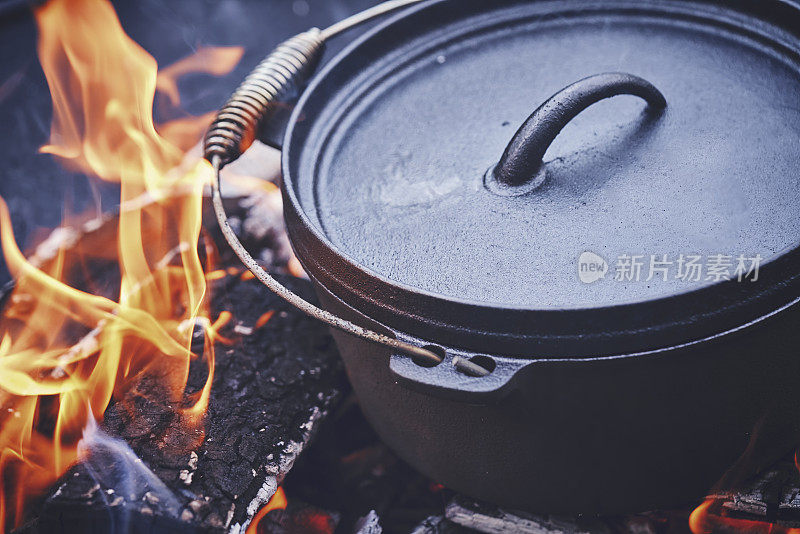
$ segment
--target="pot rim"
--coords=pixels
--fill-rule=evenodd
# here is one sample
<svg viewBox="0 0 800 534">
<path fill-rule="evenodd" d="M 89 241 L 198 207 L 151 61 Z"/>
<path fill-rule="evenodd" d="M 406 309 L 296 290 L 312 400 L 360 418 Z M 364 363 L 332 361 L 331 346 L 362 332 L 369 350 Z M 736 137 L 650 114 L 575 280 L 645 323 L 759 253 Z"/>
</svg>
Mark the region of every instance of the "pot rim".
<svg viewBox="0 0 800 534">
<path fill-rule="evenodd" d="M 800 242 L 785 248 L 760 266 L 759 283 L 745 284 L 731 279 L 653 299 L 598 306 L 580 306 L 565 308 L 536 308 L 492 302 L 479 302 L 432 292 L 392 280 L 360 264 L 330 241 L 303 210 L 294 188 L 295 153 L 299 154 L 317 115 L 314 106 L 326 100 L 326 87 L 337 84 L 337 77 L 347 70 L 346 80 L 354 75 L 348 64 L 369 61 L 380 50 L 397 46 L 392 44 L 428 32 L 428 26 L 451 0 L 430 0 L 403 11 L 378 24 L 349 44 L 327 63 L 313 79 L 293 110 L 284 136 L 281 159 L 284 212 L 291 244 L 304 268 L 339 299 L 371 318 L 413 336 L 454 347 L 509 356 L 572 358 L 647 352 L 712 337 L 751 323 L 756 319 L 788 307 L 800 294 Z M 681 0 L 677 2 L 650 1 L 646 5 L 665 11 L 672 5 L 712 7 L 707 16 L 718 15 L 721 7 L 707 0 Z M 793 0 L 773 0 L 772 4 L 792 13 L 795 21 L 800 21 L 800 5 Z M 763 0 L 748 3 L 751 10 L 762 14 L 768 10 Z M 771 24 L 782 22 L 780 29 L 788 32 L 793 23 L 772 14 Z M 618 0 L 607 4 L 637 6 L 640 10 L 644 3 Z M 794 50 L 800 49 L 800 37 L 794 34 Z M 519 0 L 506 0 L 503 6 L 524 3 Z M 749 13 L 760 25 L 765 21 Z"/>
</svg>

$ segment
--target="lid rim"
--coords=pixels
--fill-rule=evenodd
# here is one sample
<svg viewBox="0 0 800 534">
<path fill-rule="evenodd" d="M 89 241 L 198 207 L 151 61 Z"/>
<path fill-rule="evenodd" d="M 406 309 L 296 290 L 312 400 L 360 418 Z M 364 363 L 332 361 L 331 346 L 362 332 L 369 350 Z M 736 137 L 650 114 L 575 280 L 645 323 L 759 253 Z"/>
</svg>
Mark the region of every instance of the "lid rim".
<svg viewBox="0 0 800 534">
<path fill-rule="evenodd" d="M 361 265 L 337 247 L 315 227 L 303 209 L 293 187 L 294 152 L 311 126 L 301 121 L 301 117 L 315 116 L 312 97 L 350 56 L 381 36 L 395 32 L 400 24 L 424 16 L 423 12 L 447 4 L 450 0 L 431 0 L 395 15 L 352 42 L 324 67 L 312 82 L 294 110 L 284 138 L 282 161 L 283 179 L 282 187 L 288 231 L 298 257 L 311 276 L 337 297 L 371 318 L 411 335 L 465 349 L 511 356 L 533 351 L 538 357 L 583 357 L 649 350 L 704 338 L 751 322 L 787 305 L 800 295 L 800 248 L 796 245 L 761 266 L 758 290 L 731 280 L 659 298 L 611 305 L 545 309 L 488 302 L 476 302 L 434 293 L 391 280 Z M 800 10 L 795 4 L 790 9 Z"/>
<path fill-rule="evenodd" d="M 472 302 L 429 292 L 387 279 L 360 266 L 334 247 L 319 238 L 318 232 L 294 208 L 283 187 L 287 228 L 294 251 L 309 275 L 337 298 L 366 316 L 383 324 L 388 328 L 430 341 L 462 349 L 514 357 L 571 358 L 606 356 L 649 351 L 709 338 L 754 322 L 792 304 L 800 297 L 800 247 L 763 265 L 759 275 L 760 283 L 746 285 L 734 280 L 723 281 L 691 291 L 655 299 L 589 308 L 541 309 Z M 758 286 L 762 290 L 751 294 L 742 290 L 749 285 Z"/>
</svg>

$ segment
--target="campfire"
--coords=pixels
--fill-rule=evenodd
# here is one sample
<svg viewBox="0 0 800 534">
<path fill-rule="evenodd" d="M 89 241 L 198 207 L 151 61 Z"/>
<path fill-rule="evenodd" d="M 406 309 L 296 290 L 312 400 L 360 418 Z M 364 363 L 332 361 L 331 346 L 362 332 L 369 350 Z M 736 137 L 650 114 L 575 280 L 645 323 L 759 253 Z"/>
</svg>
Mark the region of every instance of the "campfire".
<svg viewBox="0 0 800 534">
<path fill-rule="evenodd" d="M 789 533 L 800 529 L 800 471 L 793 455 L 748 471 L 749 449 L 706 496 L 687 495 L 684 504 L 663 510 L 547 515 L 470 497 L 424 474 L 407 452 L 388 441 L 374 411 L 362 410 L 339 355 L 354 346 L 334 336 L 319 318 L 338 329 L 402 353 L 391 356 L 393 386 L 452 365 L 464 385 L 514 367 L 501 357 L 475 356 L 419 341 L 415 336 L 389 336 L 371 322 L 325 312 L 336 299 L 320 290 L 319 265 L 310 259 L 306 240 L 295 255 L 290 244 L 299 241 L 284 224 L 283 201 L 296 193 L 280 189 L 280 153 L 257 140 L 267 138 L 260 113 L 290 110 L 303 84 L 264 93 L 286 73 L 311 76 L 326 39 L 348 29 L 347 24 L 309 31 L 283 44 L 218 115 L 221 98 L 199 115 L 184 111 L 184 79 L 196 76 L 223 81 L 226 93 L 235 84 L 229 78 L 248 52 L 244 47 L 200 43 L 193 54 L 161 64 L 126 33 L 109 0 L 50 0 L 32 7 L 38 37 L 36 51 L 53 102 L 49 141 L 30 150 L 57 163 L 64 175 L 81 175 L 119 196 L 113 211 L 71 213 L 27 250 L 15 238 L 14 204 L 0 198 L 0 238 L 5 263 L 13 280 L 0 294 L 0 531 L 24 534 L 63 532 L 309 533 L 314 534 L 404 532 L 419 534 L 466 534 L 475 532 L 704 534 L 716 532 Z M 503 199 L 530 194 L 544 183 L 543 148 L 527 170 L 537 175 L 522 193 L 509 190 L 492 166 L 487 189 Z M 665 108 L 664 95 L 643 79 L 599 75 L 591 83 L 633 84 L 653 108 Z M 258 268 L 247 270 L 227 231 L 290 295 L 277 295 L 265 288 Z M 417 195 L 446 195 L 455 187 L 446 180 L 433 186 L 402 182 Z M 389 173 L 403 181 L 410 159 L 401 155 Z M 220 207 L 212 199 L 217 172 L 223 165 Z M 479 406 L 493 391 L 476 388 L 468 391 Z M 310 5 L 294 1 L 292 10 L 306 17 Z M 299 232 L 301 216 L 292 211 L 286 219 Z M 18 85 L 0 83 L 0 101 Z M 412 211 L 416 204 L 400 203 L 393 207 Z M 583 502 L 580 487 L 575 487 L 575 502 Z M 415 3 L 411 0 L 390 6 L 391 10 Z M 503 154 L 499 166 L 518 155 Z M 445 54 L 431 63 L 446 65 Z M 507 435 L 490 436 L 500 445 Z"/>
<path fill-rule="evenodd" d="M 56 157 L 68 167 L 119 184 L 120 204 L 116 234 L 79 257 L 67 256 L 64 243 L 55 243 L 54 256 L 37 266 L 23 256 L 15 242 L 7 207 L 2 203 L 2 244 L 6 262 L 17 283 L 7 300 L 2 329 L 2 364 L 3 421 L 1 429 L 3 485 L 0 497 L 0 522 L 7 527 L 21 523 L 31 499 L 38 496 L 72 465 L 91 442 L 103 439 L 95 428 L 95 419 L 101 419 L 113 397 L 136 391 L 145 376 L 159 376 L 160 393 L 171 404 L 196 441 L 187 447 L 203 441 L 203 423 L 214 373 L 214 342 L 224 321 L 215 323 L 209 314 L 206 277 L 199 252 L 202 191 L 208 175 L 207 166 L 186 155 L 180 144 L 188 130 L 202 131 L 203 120 L 183 120 L 166 125 L 165 136 L 158 133 L 151 117 L 157 77 L 155 61 L 124 33 L 109 3 L 65 1 L 49 3 L 34 10 L 39 30 L 38 52 L 53 98 L 53 119 L 50 142 L 40 150 Z M 85 272 L 87 284 L 105 284 L 103 293 L 74 283 L 72 277 L 98 263 L 117 268 L 116 279 L 93 281 L 93 272 Z M 205 368 L 206 379 L 197 391 L 186 392 L 189 369 L 196 359 Z M 216 67 L 226 72 L 235 65 L 236 53 L 223 58 Z M 201 351 L 195 351 L 191 343 L 198 328 L 207 341 Z M 162 83 L 169 88 L 169 74 Z"/>
</svg>

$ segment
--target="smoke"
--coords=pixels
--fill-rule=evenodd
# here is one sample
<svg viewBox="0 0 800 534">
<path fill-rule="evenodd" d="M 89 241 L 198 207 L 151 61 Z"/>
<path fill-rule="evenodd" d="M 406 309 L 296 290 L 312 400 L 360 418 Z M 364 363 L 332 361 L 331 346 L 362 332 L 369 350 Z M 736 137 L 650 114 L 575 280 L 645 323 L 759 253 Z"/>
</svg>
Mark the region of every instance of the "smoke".
<svg viewBox="0 0 800 534">
<path fill-rule="evenodd" d="M 175 518 L 179 517 L 181 506 L 172 492 L 150 469 L 123 440 L 110 436 L 99 428 L 93 417 L 89 417 L 89 422 L 78 445 L 78 452 L 82 465 L 97 485 L 105 505 L 110 510 L 111 530 L 114 534 L 126 534 L 133 531 L 131 520 L 131 511 L 136 510 L 140 514 L 165 516 Z"/>
</svg>

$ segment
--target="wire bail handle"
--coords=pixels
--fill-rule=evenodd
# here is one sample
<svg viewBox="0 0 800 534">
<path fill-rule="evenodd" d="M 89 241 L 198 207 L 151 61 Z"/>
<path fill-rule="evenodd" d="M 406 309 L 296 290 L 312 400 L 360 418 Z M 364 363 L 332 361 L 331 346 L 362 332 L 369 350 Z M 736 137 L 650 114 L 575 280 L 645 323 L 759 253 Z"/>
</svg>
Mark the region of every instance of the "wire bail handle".
<svg viewBox="0 0 800 534">
<path fill-rule="evenodd" d="M 259 128 L 274 113 L 274 104 L 290 95 L 299 93 L 318 65 L 326 40 L 345 31 L 396 9 L 417 3 L 423 0 L 390 0 L 358 13 L 323 30 L 313 28 L 281 43 L 248 75 L 217 114 L 204 139 L 203 154 L 213 167 L 214 177 L 211 183 L 213 208 L 222 233 L 236 255 L 257 279 L 278 296 L 307 315 L 349 334 L 379 344 L 434 365 L 443 362 L 443 357 L 431 351 L 360 326 L 320 308 L 298 296 L 279 282 L 261 267 L 245 248 L 229 225 L 220 192 L 220 170 L 243 154 L 255 139 Z M 488 375 L 488 370 L 459 357 L 456 366 L 465 373 L 477 376 Z"/>
</svg>

